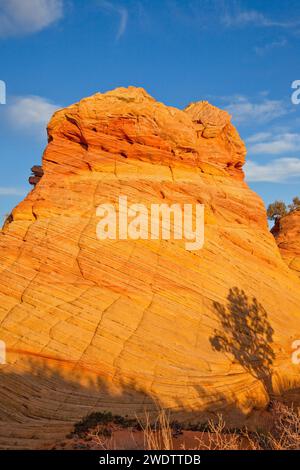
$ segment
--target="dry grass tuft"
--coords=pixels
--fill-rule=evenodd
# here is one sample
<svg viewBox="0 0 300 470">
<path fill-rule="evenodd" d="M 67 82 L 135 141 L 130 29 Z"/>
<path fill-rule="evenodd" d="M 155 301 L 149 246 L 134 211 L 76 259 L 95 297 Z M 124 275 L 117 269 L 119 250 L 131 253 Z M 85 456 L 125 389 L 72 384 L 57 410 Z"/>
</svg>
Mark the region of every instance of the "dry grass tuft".
<svg viewBox="0 0 300 470">
<path fill-rule="evenodd" d="M 209 420 L 206 432 L 202 432 L 201 437 L 196 439 L 198 443 L 197 450 L 239 450 L 241 447 L 241 436 L 237 432 L 233 431 L 229 433 L 226 428 L 226 424 L 221 414 L 218 414 L 218 419 L 216 422 L 213 420 Z"/>
<path fill-rule="evenodd" d="M 173 441 L 172 430 L 170 424 L 169 416 L 165 410 L 160 410 L 157 418 L 154 424 L 151 424 L 149 414 L 146 413 L 145 424 L 141 424 L 144 436 L 144 440 L 145 450 L 173 450 Z"/>
</svg>

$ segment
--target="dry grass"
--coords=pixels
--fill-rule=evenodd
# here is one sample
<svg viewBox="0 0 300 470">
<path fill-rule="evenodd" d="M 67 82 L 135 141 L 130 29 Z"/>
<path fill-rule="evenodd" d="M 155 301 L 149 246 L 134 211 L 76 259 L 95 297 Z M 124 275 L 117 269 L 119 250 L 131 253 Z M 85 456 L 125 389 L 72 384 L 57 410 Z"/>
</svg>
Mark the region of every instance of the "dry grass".
<svg viewBox="0 0 300 470">
<path fill-rule="evenodd" d="M 272 450 L 300 450 L 300 413 L 299 409 L 294 409 L 293 405 L 290 407 L 278 402 L 274 402 L 272 409 L 272 413 L 274 417 L 274 427 L 272 431 L 268 436 L 269 446 Z"/>
<path fill-rule="evenodd" d="M 101 450 L 117 450 L 113 434 L 110 436 L 104 436 L 102 426 L 98 425 L 94 429 L 90 430 L 87 434 L 87 439 L 91 441 L 95 446 Z"/>
<path fill-rule="evenodd" d="M 157 418 L 154 424 L 151 424 L 150 419 L 147 413 L 144 426 L 141 422 L 142 431 L 143 430 L 145 450 L 173 450 L 173 439 L 172 430 L 170 425 L 169 416 L 165 410 L 160 410 Z"/>
<path fill-rule="evenodd" d="M 270 432 L 250 432 L 246 429 L 237 431 L 228 429 L 222 415 L 218 415 L 216 420 L 210 420 L 203 432 L 195 432 L 195 446 L 187 450 L 238 450 L 242 449 L 249 450 L 300 450 L 300 411 L 279 402 L 274 402 L 271 407 L 270 412 L 272 420 L 272 428 Z M 119 424 L 113 423 L 106 423 L 110 417 L 105 415 L 105 418 L 101 424 L 93 425 L 86 433 L 87 440 L 91 442 L 95 447 L 104 450 L 114 450 L 117 448 L 114 438 L 114 431 L 120 427 L 120 423 L 122 424 L 121 428 L 127 428 L 132 438 L 131 442 L 134 442 L 134 432 L 142 432 L 144 441 L 144 450 L 173 450 L 176 443 L 174 428 L 170 422 L 169 415 L 165 410 L 159 410 L 157 416 L 156 420 L 151 422 L 149 414 L 145 413 L 145 418 L 142 423 L 138 421 L 138 427 L 126 426 L 119 418 L 114 420 Z M 185 449 L 184 443 L 180 448 Z M 79 428 L 83 426 L 81 422 Z"/>
<path fill-rule="evenodd" d="M 272 430 L 266 433 L 260 432 L 249 432 L 246 428 L 240 432 L 235 431 L 228 433 L 225 424 L 221 415 L 219 415 L 217 423 L 209 422 L 207 438 L 208 444 L 202 439 L 199 443 L 199 449 L 220 450 L 236 450 L 244 448 L 251 450 L 300 450 L 300 410 L 290 406 L 290 407 L 279 402 L 274 402 L 271 407 L 272 424 Z"/>
<path fill-rule="evenodd" d="M 255 432 L 249 432 L 246 428 L 240 431 L 228 430 L 222 415 L 219 414 L 216 421 L 210 420 L 207 426 L 207 430 L 195 438 L 197 444 L 194 450 L 237 450 L 241 449 L 254 450 L 300 450 L 300 410 L 285 405 L 279 402 L 273 402 L 271 409 L 271 413 L 273 424 L 272 429 L 269 433 Z M 159 412 L 158 417 L 154 426 L 150 424 L 149 416 L 147 416 L 145 428 L 143 428 L 145 445 L 146 450 L 172 450 L 174 447 L 172 430 L 168 416 L 163 410 Z"/>
<path fill-rule="evenodd" d="M 208 423 L 207 430 L 206 432 L 202 432 L 201 436 L 196 438 L 198 445 L 197 450 L 239 450 L 241 447 L 241 436 L 234 431 L 229 433 L 227 432 L 225 420 L 224 422 L 223 417 L 219 413 L 217 422 L 210 420 Z"/>
</svg>

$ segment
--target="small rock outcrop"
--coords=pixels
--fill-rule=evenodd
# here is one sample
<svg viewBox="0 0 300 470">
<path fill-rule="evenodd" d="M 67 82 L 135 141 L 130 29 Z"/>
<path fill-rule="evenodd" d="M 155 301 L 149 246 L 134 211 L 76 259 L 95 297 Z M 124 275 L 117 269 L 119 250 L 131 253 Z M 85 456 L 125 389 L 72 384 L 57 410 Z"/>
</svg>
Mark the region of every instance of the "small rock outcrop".
<svg viewBox="0 0 300 470">
<path fill-rule="evenodd" d="M 29 184 L 36 186 L 39 182 L 43 176 L 44 172 L 42 168 L 42 166 L 36 165 L 34 165 L 31 169 L 31 171 L 33 175 L 29 177 Z"/>
<path fill-rule="evenodd" d="M 296 210 L 278 220 L 273 228 L 271 232 L 272 232 L 275 238 L 281 254 L 283 258 L 291 269 L 300 277 L 300 210 Z"/>
</svg>

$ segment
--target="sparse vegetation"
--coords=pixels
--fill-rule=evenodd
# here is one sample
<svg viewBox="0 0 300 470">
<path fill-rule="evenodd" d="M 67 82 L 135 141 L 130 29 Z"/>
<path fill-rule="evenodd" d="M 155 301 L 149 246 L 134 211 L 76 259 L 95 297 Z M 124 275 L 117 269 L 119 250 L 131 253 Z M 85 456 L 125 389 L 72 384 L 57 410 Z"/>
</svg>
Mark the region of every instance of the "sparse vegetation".
<svg viewBox="0 0 300 470">
<path fill-rule="evenodd" d="M 148 414 L 146 414 L 145 426 L 141 425 L 143 431 L 144 439 L 145 449 L 150 450 L 173 450 L 173 430 L 170 424 L 169 415 L 162 409 L 153 425 L 151 422 Z"/>
<path fill-rule="evenodd" d="M 106 450 L 112 450 L 117 449 L 117 444 L 114 438 L 114 432 L 121 429 L 128 429 L 129 436 L 135 433 L 141 433 L 144 444 L 143 449 L 148 450 L 173 450 L 177 448 L 176 438 L 183 434 L 183 429 L 192 430 L 195 434 L 192 447 L 186 450 L 300 450 L 300 411 L 292 406 L 288 406 L 279 402 L 272 402 L 269 411 L 272 425 L 270 431 L 261 431 L 251 432 L 246 429 L 229 429 L 222 415 L 218 414 L 215 420 L 211 419 L 205 425 L 201 424 L 195 427 L 200 430 L 195 431 L 193 427 L 188 425 L 183 428 L 175 422 L 170 422 L 168 412 L 160 410 L 156 419 L 152 422 L 147 412 L 143 421 L 115 416 L 110 413 L 93 413 L 85 418 L 79 423 L 75 425 L 74 432 L 68 437 L 71 439 L 80 437 L 85 444 L 76 444 L 75 448 L 86 448 L 90 447 Z M 181 444 L 180 449 L 186 449 L 185 444 Z"/>
<path fill-rule="evenodd" d="M 201 436 L 196 438 L 196 440 L 198 443 L 197 450 L 240 450 L 242 447 L 242 438 L 240 434 L 235 430 L 229 433 L 226 428 L 226 424 L 221 414 L 218 414 L 218 418 L 217 421 L 211 420 L 208 423 L 207 430 L 206 432 L 202 432 Z"/>
<path fill-rule="evenodd" d="M 300 410 L 293 407 L 294 406 L 289 407 L 279 402 L 275 402 L 272 409 L 272 413 L 274 417 L 274 426 L 272 432 L 268 435 L 269 448 L 273 450 L 300 450 Z"/>
<path fill-rule="evenodd" d="M 109 412 L 94 412 L 83 418 L 80 422 L 76 423 L 74 427 L 74 431 L 71 436 L 76 435 L 82 437 L 93 428 L 98 426 L 98 430 L 100 430 L 99 426 L 102 425 L 105 434 L 105 426 L 112 424 L 120 427 L 121 428 L 127 428 L 132 427 L 139 428 L 139 424 L 137 420 L 133 419 L 129 419 L 128 417 L 124 417 L 117 415 L 113 415 Z"/>
<path fill-rule="evenodd" d="M 289 211 L 292 212 L 296 210 L 300 210 L 300 198 L 298 197 L 294 197 L 293 200 L 292 204 L 289 205 L 288 208 L 289 206 Z"/>
<path fill-rule="evenodd" d="M 270 204 L 267 209 L 267 215 L 269 219 L 269 220 L 273 220 L 276 221 L 288 214 L 297 210 L 300 210 L 300 198 L 298 197 L 294 197 L 292 203 L 287 206 L 284 201 L 277 200 Z"/>
<path fill-rule="evenodd" d="M 270 220 L 274 220 L 275 221 L 286 215 L 288 213 L 286 204 L 282 201 L 278 201 L 278 200 L 273 203 L 270 204 L 267 209 L 267 215 Z"/>
</svg>

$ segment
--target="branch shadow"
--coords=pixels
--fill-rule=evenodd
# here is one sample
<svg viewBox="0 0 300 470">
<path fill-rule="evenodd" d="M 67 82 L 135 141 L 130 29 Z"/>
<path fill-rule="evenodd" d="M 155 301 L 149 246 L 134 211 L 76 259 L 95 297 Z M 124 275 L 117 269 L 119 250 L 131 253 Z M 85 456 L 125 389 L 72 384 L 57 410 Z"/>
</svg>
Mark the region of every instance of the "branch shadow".
<svg viewBox="0 0 300 470">
<path fill-rule="evenodd" d="M 272 347 L 274 331 L 269 323 L 267 313 L 263 306 L 258 302 L 256 298 L 249 299 L 243 290 L 233 286 L 230 290 L 227 297 L 228 302 L 226 306 L 214 301 L 214 308 L 220 321 L 222 329 L 214 331 L 214 335 L 210 339 L 210 343 L 215 351 L 227 353 L 231 354 L 234 358 L 245 370 L 262 383 L 270 399 L 273 395 L 272 376 L 272 371 L 275 355 Z"/>
</svg>

